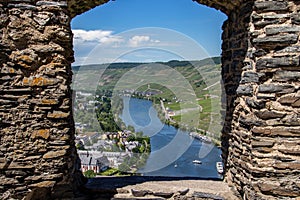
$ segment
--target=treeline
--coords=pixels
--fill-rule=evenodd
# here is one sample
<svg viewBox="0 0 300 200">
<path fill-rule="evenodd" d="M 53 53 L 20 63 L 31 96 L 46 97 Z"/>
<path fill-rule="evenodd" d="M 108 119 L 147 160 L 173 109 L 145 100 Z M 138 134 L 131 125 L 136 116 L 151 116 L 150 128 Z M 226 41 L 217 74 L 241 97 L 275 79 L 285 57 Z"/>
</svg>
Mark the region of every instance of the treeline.
<svg viewBox="0 0 300 200">
<path fill-rule="evenodd" d="M 120 114 L 123 108 L 123 102 L 121 98 L 117 96 L 113 98 L 113 106 L 112 103 L 112 91 L 108 90 L 98 90 L 96 94 L 97 98 L 96 99 L 96 112 L 98 121 L 103 132 L 115 132 L 120 131 L 124 129 L 125 125 L 119 117 L 118 115 Z"/>
<path fill-rule="evenodd" d="M 79 66 L 72 66 L 72 70 L 76 73 L 81 67 L 81 70 L 85 70 L 102 69 L 100 68 L 107 69 L 121 69 L 132 68 L 145 64 L 151 64 L 149 63 L 143 63 L 139 62 L 135 63 L 131 62 L 127 62 L 125 63 L 118 63 L 102 64 L 98 64 Z M 193 65 L 200 66 L 209 65 L 213 64 L 217 65 L 221 64 L 221 57 L 210 57 L 212 58 L 207 58 L 202 60 L 196 61 L 185 61 L 173 60 L 166 62 L 155 62 L 157 63 L 165 65 L 172 67 L 191 66 Z"/>
</svg>

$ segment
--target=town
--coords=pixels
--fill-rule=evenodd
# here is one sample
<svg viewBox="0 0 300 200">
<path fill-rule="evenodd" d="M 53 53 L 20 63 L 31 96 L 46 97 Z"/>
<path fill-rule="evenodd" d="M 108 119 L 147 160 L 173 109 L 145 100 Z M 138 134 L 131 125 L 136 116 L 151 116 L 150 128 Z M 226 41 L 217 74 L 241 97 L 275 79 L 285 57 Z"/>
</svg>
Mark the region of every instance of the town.
<svg viewBox="0 0 300 200">
<path fill-rule="evenodd" d="M 75 119 L 75 127 L 76 137 L 75 141 L 81 163 L 81 169 L 84 174 L 92 173 L 96 175 L 111 169 L 115 169 L 114 172 L 118 171 L 122 173 L 135 173 L 139 167 L 145 164 L 148 155 L 150 151 L 150 138 L 142 135 L 144 134 L 140 132 L 135 132 L 134 128 L 130 126 L 123 130 L 114 122 L 112 122 L 113 117 L 106 114 L 111 114 L 111 101 L 110 92 L 107 96 L 103 95 L 98 95 L 94 99 L 92 93 L 76 92 L 76 100 L 74 105 Z M 98 109 L 99 105 L 106 112 L 104 118 L 102 115 L 101 110 Z M 94 116 L 97 123 L 93 123 L 93 114 L 98 116 Z M 110 124 L 109 128 L 104 125 L 107 120 L 109 120 L 106 124 Z M 101 117 L 103 117 L 101 123 L 97 121 Z M 122 122 L 120 126 L 124 128 L 124 124 Z"/>
</svg>

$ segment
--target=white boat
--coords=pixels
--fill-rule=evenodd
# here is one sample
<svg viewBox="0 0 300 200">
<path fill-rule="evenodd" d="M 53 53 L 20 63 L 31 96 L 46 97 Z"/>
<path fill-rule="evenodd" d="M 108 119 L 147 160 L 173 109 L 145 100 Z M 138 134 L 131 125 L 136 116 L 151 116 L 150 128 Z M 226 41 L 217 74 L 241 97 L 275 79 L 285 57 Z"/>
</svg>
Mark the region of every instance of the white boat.
<svg viewBox="0 0 300 200">
<path fill-rule="evenodd" d="M 216 162 L 216 167 L 219 174 L 223 174 L 224 171 L 223 167 L 223 163 L 221 162 Z"/>
<path fill-rule="evenodd" d="M 192 132 L 188 134 L 190 135 L 190 136 L 201 141 L 205 143 L 212 143 L 212 142 L 211 138 L 210 138 L 206 136 L 198 134 L 200 133 L 194 132 Z"/>
<path fill-rule="evenodd" d="M 195 164 L 200 164 L 203 163 L 199 160 L 193 160 L 192 162 Z"/>
<path fill-rule="evenodd" d="M 178 165 L 176 164 L 174 166 L 176 169 Z"/>
</svg>

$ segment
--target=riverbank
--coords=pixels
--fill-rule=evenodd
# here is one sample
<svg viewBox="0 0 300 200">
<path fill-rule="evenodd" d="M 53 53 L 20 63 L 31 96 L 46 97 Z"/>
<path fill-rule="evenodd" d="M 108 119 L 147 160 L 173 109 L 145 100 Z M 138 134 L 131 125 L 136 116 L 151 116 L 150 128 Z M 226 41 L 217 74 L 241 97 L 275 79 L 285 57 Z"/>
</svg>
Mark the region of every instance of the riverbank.
<svg viewBox="0 0 300 200">
<path fill-rule="evenodd" d="M 202 129 L 193 127 L 189 127 L 189 126 L 185 124 L 179 123 L 177 121 L 173 120 L 171 116 L 170 117 L 164 105 L 164 101 L 160 100 L 160 104 L 153 104 L 153 106 L 157 111 L 158 112 L 158 116 L 162 122 L 163 122 L 167 125 L 170 125 L 182 130 L 183 131 L 191 132 L 195 132 L 201 136 L 209 138 L 211 143 L 215 144 L 218 147 L 222 146 L 221 145 L 221 140 L 208 136 L 210 135 L 214 135 L 214 134 Z M 152 99 L 148 98 L 146 99 L 152 101 L 150 100 Z M 198 139 L 195 137 L 194 137 L 194 138 Z M 144 98 L 139 98 L 142 99 Z M 153 101 L 151 102 L 153 103 Z"/>
<path fill-rule="evenodd" d="M 156 109 L 158 118 L 160 119 L 160 121 L 169 126 L 173 126 L 183 131 L 192 132 L 197 132 L 198 134 L 202 136 L 209 137 L 212 143 L 218 147 L 222 146 L 221 145 L 221 140 L 210 136 L 214 136 L 215 134 L 203 129 L 194 127 L 190 127 L 189 125 L 181 123 L 175 120 L 169 115 L 167 110 L 165 107 L 163 100 L 152 97 L 139 95 L 134 95 L 134 94 L 129 97 L 143 100 L 147 100 L 152 102 L 154 108 Z M 181 115 L 177 115 L 176 119 L 181 119 Z M 200 110 L 203 110 L 202 106 Z"/>
<path fill-rule="evenodd" d="M 182 177 L 216 178 L 218 179 L 222 178 L 216 170 L 215 163 L 221 161 L 220 155 L 222 151 L 212 143 L 205 143 L 199 140 L 196 140 L 191 137 L 188 132 L 182 130 L 170 125 L 166 125 L 164 120 L 160 120 L 157 116 L 163 117 L 165 116 L 154 107 L 158 107 L 161 105 L 153 104 L 152 101 L 133 98 L 125 97 L 123 98 L 124 104 L 124 110 L 121 116 L 120 116 L 126 125 L 134 126 L 135 130 L 142 131 L 147 135 L 150 136 L 151 152 L 145 166 L 137 172 L 147 176 L 159 176 Z M 192 162 L 195 160 L 201 160 L 202 164 L 196 165 Z"/>
</svg>

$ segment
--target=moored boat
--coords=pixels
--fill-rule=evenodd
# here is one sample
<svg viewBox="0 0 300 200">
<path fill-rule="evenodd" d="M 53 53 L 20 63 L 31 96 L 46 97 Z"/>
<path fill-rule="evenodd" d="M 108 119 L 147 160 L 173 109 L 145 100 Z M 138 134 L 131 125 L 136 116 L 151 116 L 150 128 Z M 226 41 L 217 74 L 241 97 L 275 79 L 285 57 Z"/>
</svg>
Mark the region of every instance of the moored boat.
<svg viewBox="0 0 300 200">
<path fill-rule="evenodd" d="M 190 136 L 203 142 L 208 143 L 212 143 L 212 141 L 209 137 L 202 135 L 201 135 L 196 132 L 192 132 L 188 134 L 190 135 Z"/>
<path fill-rule="evenodd" d="M 203 163 L 199 160 L 193 160 L 192 162 L 195 164 L 200 164 Z"/>
<path fill-rule="evenodd" d="M 221 162 L 216 162 L 216 167 L 219 174 L 223 174 L 224 171 L 223 167 L 223 163 Z"/>
</svg>

